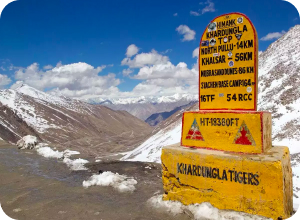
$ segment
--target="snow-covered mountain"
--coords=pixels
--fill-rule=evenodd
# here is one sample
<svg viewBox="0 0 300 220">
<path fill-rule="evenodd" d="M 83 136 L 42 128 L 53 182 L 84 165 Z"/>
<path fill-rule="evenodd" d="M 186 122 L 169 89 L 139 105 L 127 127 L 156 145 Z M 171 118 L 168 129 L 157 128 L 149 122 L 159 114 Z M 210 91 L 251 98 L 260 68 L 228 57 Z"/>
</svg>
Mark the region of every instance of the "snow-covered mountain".
<svg viewBox="0 0 300 220">
<path fill-rule="evenodd" d="M 188 94 L 175 94 L 171 96 L 149 97 L 142 96 L 131 98 L 121 98 L 111 99 L 97 98 L 86 100 L 88 103 L 95 104 L 100 104 L 108 107 L 115 110 L 122 110 L 126 111 L 142 120 L 145 120 L 154 114 L 159 113 L 172 111 L 176 108 L 190 103 L 198 100 L 198 95 Z"/>
<path fill-rule="evenodd" d="M 194 101 L 198 99 L 198 95 L 196 94 L 180 94 L 176 93 L 176 94 L 168 96 L 157 96 L 159 97 L 151 96 L 148 97 L 142 96 L 130 98 L 116 98 L 108 99 L 100 97 L 93 98 L 86 100 L 88 103 L 95 104 L 102 104 L 106 103 L 116 105 L 122 104 L 123 105 L 127 104 L 146 103 L 151 103 L 155 104 L 160 103 L 168 103 L 177 102 L 181 100 L 192 101 Z"/>
<path fill-rule="evenodd" d="M 275 42 L 269 46 L 269 48 L 259 56 L 259 85 L 258 110 L 272 112 L 273 132 L 272 131 L 273 145 L 284 145 L 290 148 L 291 153 L 300 153 L 300 63 L 300 25 L 297 25 Z M 175 121 L 173 116 L 162 123 L 167 125 L 152 136 L 137 148 L 123 157 L 122 160 L 143 161 L 147 161 L 160 162 L 161 149 L 163 146 L 180 142 L 182 121 L 180 111 L 173 114 L 177 116 Z M 192 110 L 197 110 L 199 106 L 195 105 Z"/>
<path fill-rule="evenodd" d="M 75 150 L 91 155 L 97 155 L 100 153 L 104 153 L 120 151 L 127 151 L 143 140 L 153 129 L 146 123 L 124 111 L 114 111 L 104 106 L 88 104 L 88 103 L 63 97 L 59 97 L 53 96 L 35 89 L 27 85 L 21 83 L 13 89 L 0 90 L 0 108 L 5 110 L 0 112 L 0 138 L 14 143 L 24 135 L 31 134 L 37 136 L 44 141 L 63 149 L 69 148 Z"/>
</svg>

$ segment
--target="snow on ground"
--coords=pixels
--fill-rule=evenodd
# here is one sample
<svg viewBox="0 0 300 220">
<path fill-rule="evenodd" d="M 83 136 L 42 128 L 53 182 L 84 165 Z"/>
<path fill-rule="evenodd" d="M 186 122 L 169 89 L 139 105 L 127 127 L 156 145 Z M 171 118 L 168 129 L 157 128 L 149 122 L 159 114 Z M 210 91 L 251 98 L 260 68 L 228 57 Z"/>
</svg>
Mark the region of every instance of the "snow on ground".
<svg viewBox="0 0 300 220">
<path fill-rule="evenodd" d="M 87 170 L 87 169 L 84 165 L 88 163 L 89 163 L 89 161 L 84 159 L 80 159 L 82 158 L 72 160 L 72 159 L 65 157 L 63 160 L 64 163 L 72 170 L 78 171 L 79 170 Z"/>
<path fill-rule="evenodd" d="M 85 181 L 83 181 L 83 187 L 87 188 L 94 185 L 107 186 L 111 186 L 116 189 L 120 192 L 132 192 L 135 190 L 135 186 L 138 182 L 132 177 L 128 177 L 125 175 L 120 175 L 117 173 L 113 173 L 109 171 L 107 171 L 100 174 L 95 174 Z"/>
<path fill-rule="evenodd" d="M 300 165 L 299 160 L 300 162 L 300 158 L 299 156 L 297 157 L 292 158 L 291 162 L 292 166 L 293 174 L 293 193 L 294 191 L 293 201 L 294 209 L 297 210 L 298 210 L 300 203 Z"/>
<path fill-rule="evenodd" d="M 156 162 L 160 163 L 161 151 L 162 147 L 180 142 L 181 132 L 181 122 L 169 125 L 166 129 L 160 131 L 148 139 L 141 145 L 137 148 L 130 152 L 122 158 L 120 160 L 131 161 L 155 162 Z"/>
<path fill-rule="evenodd" d="M 245 213 L 232 211 L 220 210 L 214 207 L 209 203 L 194 204 L 186 206 L 179 202 L 175 201 L 162 201 L 162 195 L 156 195 L 148 200 L 148 204 L 154 208 L 170 213 L 174 215 L 185 213 L 188 214 L 192 214 L 195 220 L 205 219 L 210 220 L 221 220 L 219 219 L 226 220 L 265 220 L 269 218 L 260 216 L 252 215 Z"/>
<path fill-rule="evenodd" d="M 28 135 L 20 139 L 17 143 L 20 149 L 35 149 L 39 155 L 44 156 L 42 157 L 50 158 L 63 159 L 63 162 L 72 170 L 87 170 L 87 169 L 84 165 L 90 161 L 83 159 L 80 158 L 78 159 L 70 159 L 71 155 L 81 154 L 77 151 L 73 151 L 66 149 L 68 150 L 62 151 L 54 150 L 47 145 L 49 144 L 43 143 L 38 143 L 38 139 L 34 136 Z"/>
<path fill-rule="evenodd" d="M 78 159 L 70 159 L 71 156 L 76 154 L 80 154 L 79 152 L 75 151 L 68 150 L 62 151 L 54 150 L 45 144 L 38 144 L 36 148 L 37 153 L 44 157 L 49 158 L 63 159 L 63 162 L 72 170 L 87 170 L 87 169 L 84 165 L 89 162 L 89 161 L 80 158 Z"/>
<path fill-rule="evenodd" d="M 38 141 L 36 137 L 31 135 L 27 135 L 27 136 L 22 137 L 17 143 L 18 148 L 21 149 L 32 149 L 37 145 Z"/>
</svg>

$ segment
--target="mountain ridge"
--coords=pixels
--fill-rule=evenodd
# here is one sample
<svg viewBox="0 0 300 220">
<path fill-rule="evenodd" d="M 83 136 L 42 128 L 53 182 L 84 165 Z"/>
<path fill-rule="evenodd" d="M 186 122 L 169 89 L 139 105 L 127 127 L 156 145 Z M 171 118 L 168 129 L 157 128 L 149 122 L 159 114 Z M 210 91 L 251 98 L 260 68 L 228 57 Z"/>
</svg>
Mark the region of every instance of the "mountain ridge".
<svg viewBox="0 0 300 220">
<path fill-rule="evenodd" d="M 64 97 L 56 97 L 35 89 L 25 84 L 21 84 L 14 89 L 0 90 L 0 107 L 10 110 L 0 112 L 0 123 L 2 127 L 6 127 L 5 131 L 0 131 L 0 137 L 5 140 L 14 143 L 23 136 L 29 134 L 35 135 L 45 142 L 62 150 L 68 149 L 76 150 L 86 155 L 92 155 L 96 156 L 116 152 L 122 152 L 127 151 L 133 148 L 152 132 L 152 128 L 146 123 L 125 111 L 115 111 L 105 106 L 88 104 L 79 100 L 75 100 Z M 15 116 L 13 127 L 9 126 L 8 117 L 7 112 L 11 112 L 9 117 Z"/>
</svg>

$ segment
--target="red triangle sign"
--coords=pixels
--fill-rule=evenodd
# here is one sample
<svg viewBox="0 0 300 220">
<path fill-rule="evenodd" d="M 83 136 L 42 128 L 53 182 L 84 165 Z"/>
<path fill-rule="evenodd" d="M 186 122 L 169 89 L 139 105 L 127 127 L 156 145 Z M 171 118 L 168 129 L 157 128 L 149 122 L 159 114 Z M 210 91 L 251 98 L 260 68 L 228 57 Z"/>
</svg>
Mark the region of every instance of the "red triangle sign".
<svg viewBox="0 0 300 220">
<path fill-rule="evenodd" d="M 204 141 L 204 139 L 201 133 L 198 125 L 196 121 L 196 119 L 194 119 L 194 121 L 186 137 L 186 139 L 191 140 L 195 140 Z"/>
<path fill-rule="evenodd" d="M 243 121 L 242 124 L 239 129 L 233 142 L 233 144 L 245 145 L 249 145 L 256 146 L 256 144 L 246 124 L 245 125 L 245 121 Z"/>
</svg>

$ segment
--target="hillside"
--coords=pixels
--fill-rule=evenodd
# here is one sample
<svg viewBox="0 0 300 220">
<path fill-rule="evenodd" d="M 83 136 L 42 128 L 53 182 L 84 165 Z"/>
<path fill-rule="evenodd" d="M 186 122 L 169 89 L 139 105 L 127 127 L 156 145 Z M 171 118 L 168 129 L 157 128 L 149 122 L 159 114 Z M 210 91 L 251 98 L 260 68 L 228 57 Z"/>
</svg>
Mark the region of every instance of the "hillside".
<svg viewBox="0 0 300 220">
<path fill-rule="evenodd" d="M 145 120 L 145 122 L 152 126 L 155 126 L 169 117 L 178 111 L 182 109 L 184 109 L 195 104 L 195 101 L 193 101 L 185 105 L 177 107 L 171 111 L 168 111 L 156 113 L 153 114 Z"/>
<path fill-rule="evenodd" d="M 37 90 L 24 84 L 21 84 L 14 89 L 0 90 L 0 103 L 8 110 L 0 112 L 0 123 L 7 128 L 0 131 L 0 137 L 5 140 L 15 143 L 18 138 L 27 134 L 32 134 L 37 136 L 45 142 L 50 143 L 58 148 L 63 149 L 67 148 L 80 151 L 82 154 L 91 155 L 101 155 L 113 152 L 127 151 L 133 148 L 151 132 L 152 128 L 146 123 L 124 111 L 114 111 L 104 106 L 88 104 L 84 102 L 63 97 L 56 97 Z M 8 112 L 15 117 L 14 122 L 7 115 Z"/>
<path fill-rule="evenodd" d="M 189 104 L 189 103 L 198 99 L 198 95 L 183 94 L 183 95 L 179 94 L 175 94 L 171 96 L 149 97 L 144 97 L 144 96 L 133 98 L 125 98 L 111 99 L 109 100 L 101 98 L 97 98 L 86 100 L 88 103 L 95 104 L 100 104 L 108 107 L 115 110 L 124 110 L 137 117 L 142 120 L 146 120 L 148 118 L 152 115 L 157 113 L 173 111 L 176 108 L 185 105 Z"/>
</svg>

